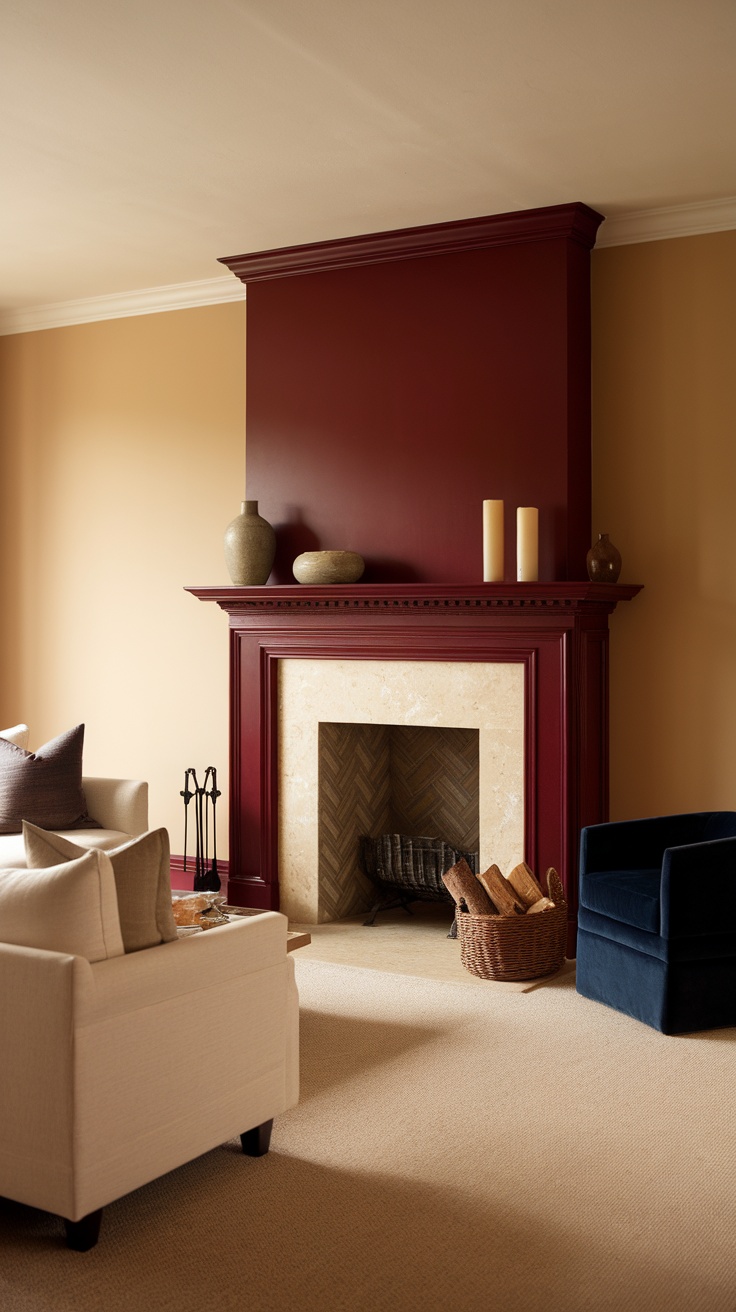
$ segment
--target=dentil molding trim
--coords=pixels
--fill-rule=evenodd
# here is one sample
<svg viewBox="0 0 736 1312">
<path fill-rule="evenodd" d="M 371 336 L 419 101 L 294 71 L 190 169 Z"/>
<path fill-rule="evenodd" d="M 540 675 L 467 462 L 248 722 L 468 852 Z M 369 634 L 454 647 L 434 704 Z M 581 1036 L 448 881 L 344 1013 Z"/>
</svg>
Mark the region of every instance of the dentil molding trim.
<svg viewBox="0 0 736 1312">
<path fill-rule="evenodd" d="M 245 299 L 245 286 L 236 278 L 226 275 L 205 280 L 181 283 L 110 295 L 0 312 L 0 336 L 106 320 L 236 301 Z M 736 229 L 736 196 L 712 201 L 633 212 L 610 217 L 599 228 L 596 243 L 598 248 L 641 243 Z"/>
</svg>

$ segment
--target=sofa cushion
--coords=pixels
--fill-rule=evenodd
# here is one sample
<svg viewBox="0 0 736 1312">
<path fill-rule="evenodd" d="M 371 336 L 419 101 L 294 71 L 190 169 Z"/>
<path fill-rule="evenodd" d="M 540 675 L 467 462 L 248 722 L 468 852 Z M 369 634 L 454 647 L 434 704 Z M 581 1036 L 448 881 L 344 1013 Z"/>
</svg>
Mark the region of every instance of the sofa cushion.
<svg viewBox="0 0 736 1312">
<path fill-rule="evenodd" d="M 177 929 L 173 915 L 170 879 L 170 858 L 168 832 L 162 828 L 131 839 L 107 852 L 114 875 L 122 936 L 125 952 L 133 952 L 177 939 Z M 26 860 L 29 869 L 37 870 L 75 859 L 86 849 L 66 838 L 25 822 L 23 826 Z"/>
<path fill-rule="evenodd" d="M 599 914 L 649 932 L 658 934 L 660 930 L 660 898 L 661 870 L 657 869 L 587 872 L 580 877 L 580 905 Z"/>
<path fill-rule="evenodd" d="M 52 831 L 71 841 L 83 852 L 92 848 L 109 851 L 129 841 L 131 834 L 117 829 L 107 829 L 102 828 L 91 830 L 70 830 Z M 0 835 L 0 868 L 20 869 L 28 867 L 23 832 L 16 834 Z M 41 830 L 45 833 L 50 831 Z"/>
<path fill-rule="evenodd" d="M 120 926 L 114 875 L 109 857 L 100 851 L 85 851 L 78 859 L 47 867 L 43 871 L 15 870 L 0 870 L 0 942 L 80 956 L 92 962 L 123 955 L 124 949 Z"/>
<path fill-rule="evenodd" d="M 24 749 L 27 749 L 29 734 L 29 729 L 27 725 L 23 724 L 19 724 L 7 729 L 0 730 L 0 737 Z"/>
<path fill-rule="evenodd" d="M 0 736 L 0 834 L 19 833 L 24 819 L 48 829 L 96 828 L 96 822 L 87 815 L 85 797 L 82 785 L 82 757 L 85 725 L 81 724 L 60 735 L 32 753 Z"/>
</svg>

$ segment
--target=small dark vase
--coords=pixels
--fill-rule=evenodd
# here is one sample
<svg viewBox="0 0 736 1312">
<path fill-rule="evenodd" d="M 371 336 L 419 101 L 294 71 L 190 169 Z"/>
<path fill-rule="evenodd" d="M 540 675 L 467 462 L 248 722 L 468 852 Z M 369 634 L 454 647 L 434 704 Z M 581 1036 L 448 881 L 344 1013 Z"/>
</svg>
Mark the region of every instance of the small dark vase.
<svg viewBox="0 0 736 1312">
<path fill-rule="evenodd" d="M 621 569 L 622 560 L 621 555 L 617 548 L 610 542 L 608 534 L 599 534 L 597 542 L 588 551 L 586 559 L 587 569 L 590 580 L 594 582 L 615 583 L 618 579 Z"/>
</svg>

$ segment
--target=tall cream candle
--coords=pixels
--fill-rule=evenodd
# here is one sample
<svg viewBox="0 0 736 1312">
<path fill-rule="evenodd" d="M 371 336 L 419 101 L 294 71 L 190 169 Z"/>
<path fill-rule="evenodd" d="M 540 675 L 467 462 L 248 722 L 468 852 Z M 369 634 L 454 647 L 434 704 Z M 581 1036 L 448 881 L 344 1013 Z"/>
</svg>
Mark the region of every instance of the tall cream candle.
<svg viewBox="0 0 736 1312">
<path fill-rule="evenodd" d="M 504 502 L 500 500 L 483 500 L 483 581 L 488 582 L 502 582 L 504 578 Z"/>
<path fill-rule="evenodd" d="M 533 507 L 518 507 L 517 512 L 517 580 L 524 582 L 533 582 L 538 580 L 538 509 Z"/>
</svg>

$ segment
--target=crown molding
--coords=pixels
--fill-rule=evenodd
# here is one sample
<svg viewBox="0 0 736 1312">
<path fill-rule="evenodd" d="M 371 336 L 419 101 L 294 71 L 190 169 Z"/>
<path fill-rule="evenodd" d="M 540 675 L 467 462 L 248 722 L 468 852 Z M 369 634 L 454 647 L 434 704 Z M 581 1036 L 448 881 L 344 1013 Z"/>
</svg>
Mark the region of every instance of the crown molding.
<svg viewBox="0 0 736 1312">
<path fill-rule="evenodd" d="M 455 253 L 523 242 L 567 238 L 591 250 L 603 216 L 580 202 L 384 232 L 380 232 L 266 251 L 219 258 L 245 284 L 292 275 L 317 273 L 402 260 Z"/>
<path fill-rule="evenodd" d="M 642 243 L 736 229 L 736 196 L 711 201 L 632 212 L 608 218 L 599 229 L 596 246 L 601 247 Z"/>
<path fill-rule="evenodd" d="M 10 335 L 113 319 L 200 307 L 245 299 L 245 288 L 230 276 L 224 275 L 209 279 L 168 285 L 133 291 L 0 312 L 0 335 Z"/>
<path fill-rule="evenodd" d="M 0 336 L 24 333 L 118 318 L 149 314 L 243 300 L 245 296 L 245 287 L 236 274 L 195 281 L 13 310 L 0 311 Z M 736 196 L 707 202 L 633 212 L 614 216 L 605 220 L 598 230 L 595 248 L 642 243 L 736 229 Z M 235 258 L 254 262 L 262 257 L 255 255 Z M 467 221 L 471 226 L 478 221 Z"/>
</svg>

